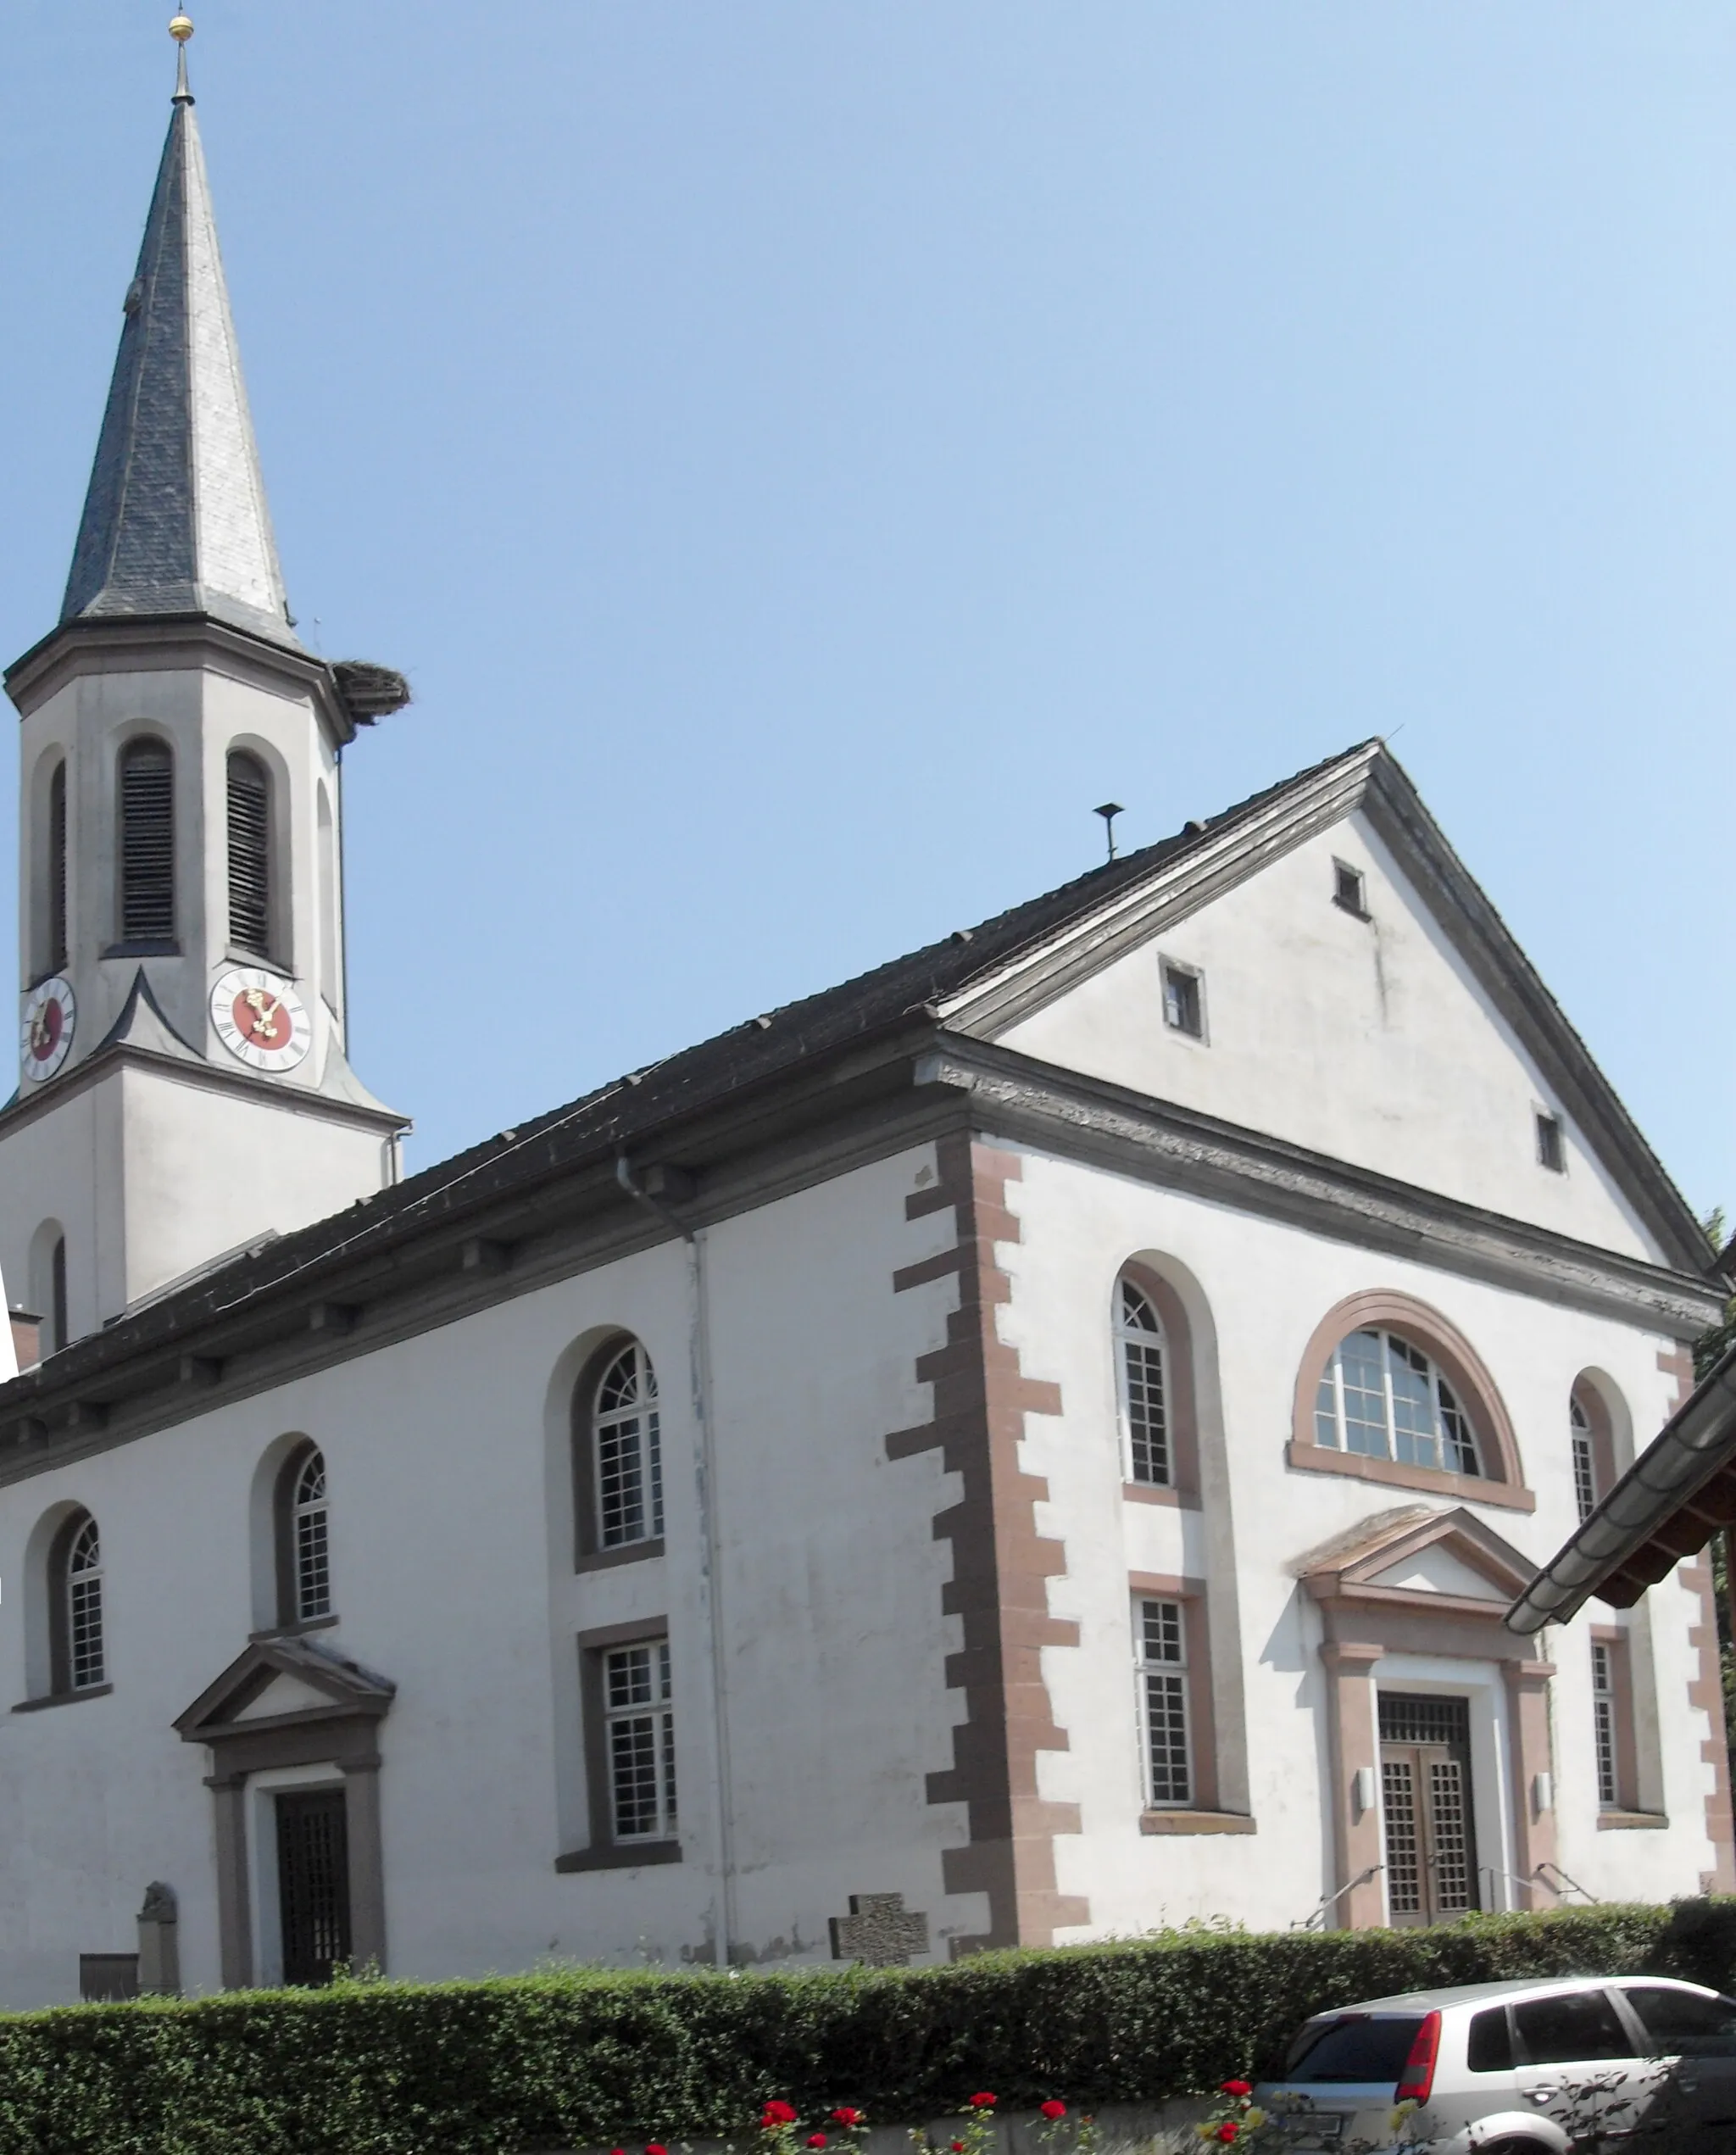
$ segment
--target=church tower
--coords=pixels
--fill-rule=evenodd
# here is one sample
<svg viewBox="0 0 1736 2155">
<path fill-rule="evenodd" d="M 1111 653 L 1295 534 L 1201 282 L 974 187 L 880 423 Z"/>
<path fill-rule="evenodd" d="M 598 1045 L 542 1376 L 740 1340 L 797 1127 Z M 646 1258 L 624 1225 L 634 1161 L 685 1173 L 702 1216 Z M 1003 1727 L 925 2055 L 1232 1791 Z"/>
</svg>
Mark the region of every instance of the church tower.
<svg viewBox="0 0 1736 2155">
<path fill-rule="evenodd" d="M 303 649 L 286 600 L 248 406 L 186 69 L 187 20 L 177 17 L 178 84 L 58 624 L 4 676 L 21 721 L 20 953 L 23 993 L 19 1091 L 0 1115 L 0 1277 L 43 1318 L 43 1351 L 53 1351 L 224 1253 L 342 1209 L 396 1179 L 403 1119 L 372 1097 L 352 1074 L 346 1050 L 341 762 L 358 730 L 409 700 L 402 680 L 382 667 L 328 664 Z"/>
</svg>

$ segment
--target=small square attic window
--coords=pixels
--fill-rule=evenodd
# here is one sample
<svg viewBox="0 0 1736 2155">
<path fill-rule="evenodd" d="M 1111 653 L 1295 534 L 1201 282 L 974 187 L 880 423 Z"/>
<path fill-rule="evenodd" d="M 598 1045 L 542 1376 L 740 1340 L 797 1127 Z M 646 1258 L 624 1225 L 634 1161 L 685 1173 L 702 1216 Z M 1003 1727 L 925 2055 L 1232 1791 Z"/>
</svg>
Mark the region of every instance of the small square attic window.
<svg viewBox="0 0 1736 2155">
<path fill-rule="evenodd" d="M 1365 920 L 1370 917 L 1366 903 L 1365 876 L 1361 871 L 1341 861 L 1333 862 L 1334 876 L 1333 901 L 1338 906 L 1358 917 Z"/>
<path fill-rule="evenodd" d="M 1161 964 L 1165 1022 L 1169 1027 L 1195 1039 L 1204 1039 L 1202 978 L 1197 972 L 1165 959 Z"/>
<path fill-rule="evenodd" d="M 1538 1163 L 1549 1172 L 1565 1174 L 1566 1166 L 1562 1125 L 1555 1116 L 1538 1110 L 1535 1116 Z"/>
</svg>

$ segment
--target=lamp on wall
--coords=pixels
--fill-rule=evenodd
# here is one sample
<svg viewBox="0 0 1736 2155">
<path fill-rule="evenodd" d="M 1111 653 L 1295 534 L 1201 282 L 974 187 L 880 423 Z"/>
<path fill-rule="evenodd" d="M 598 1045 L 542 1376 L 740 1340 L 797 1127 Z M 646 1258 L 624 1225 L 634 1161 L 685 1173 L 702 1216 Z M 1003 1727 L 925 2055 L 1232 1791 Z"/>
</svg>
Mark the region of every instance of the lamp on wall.
<svg viewBox="0 0 1736 2155">
<path fill-rule="evenodd" d="M 1353 1777 L 1353 1801 L 1358 1815 L 1366 1814 L 1374 1808 L 1376 1799 L 1376 1771 L 1372 1765 L 1355 1768 Z"/>
</svg>

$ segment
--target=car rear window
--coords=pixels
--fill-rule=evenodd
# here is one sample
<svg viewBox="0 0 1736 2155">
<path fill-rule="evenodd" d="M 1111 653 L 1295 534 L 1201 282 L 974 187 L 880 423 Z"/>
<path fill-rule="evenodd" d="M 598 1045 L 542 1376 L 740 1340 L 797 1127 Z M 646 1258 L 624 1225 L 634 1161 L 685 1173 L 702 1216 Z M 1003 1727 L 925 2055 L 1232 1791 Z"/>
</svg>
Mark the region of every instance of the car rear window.
<svg viewBox="0 0 1736 2155">
<path fill-rule="evenodd" d="M 1283 2077 L 1288 2083 L 1299 2084 L 1325 2082 L 1395 2085 L 1408 2058 L 1423 2017 L 1420 2014 L 1340 2016 L 1309 2024 L 1294 2042 Z"/>
<path fill-rule="evenodd" d="M 1728 2058 L 1736 2055 L 1736 2004 L 1722 1997 L 1709 1997 L 1659 1986 L 1625 1986 L 1622 1995 L 1637 2013 L 1658 2054 Z"/>
<path fill-rule="evenodd" d="M 1600 1990 L 1588 1990 L 1517 2003 L 1513 2009 L 1516 2031 L 1527 2062 L 1538 2065 L 1625 2058 L 1633 2055 L 1632 2043 L 1607 1996 Z"/>
<path fill-rule="evenodd" d="M 1473 2073 L 1484 2073 L 1511 2070 L 1514 2064 L 1511 2030 L 1505 2006 L 1477 2012 L 1471 2020 L 1467 2039 L 1467 2067 Z"/>
</svg>

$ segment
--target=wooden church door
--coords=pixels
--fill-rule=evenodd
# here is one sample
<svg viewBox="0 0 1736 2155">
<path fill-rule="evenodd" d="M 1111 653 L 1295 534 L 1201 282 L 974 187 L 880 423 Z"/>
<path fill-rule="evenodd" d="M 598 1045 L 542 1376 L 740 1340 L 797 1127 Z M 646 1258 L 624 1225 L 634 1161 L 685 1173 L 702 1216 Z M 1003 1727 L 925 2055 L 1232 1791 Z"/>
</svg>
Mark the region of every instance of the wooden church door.
<svg viewBox="0 0 1736 2155">
<path fill-rule="evenodd" d="M 1468 1701 L 1462 1698 L 1380 1693 L 1379 1697 L 1383 1803 L 1388 1915 L 1394 1927 L 1409 1927 L 1455 1919 L 1477 1907 L 1477 1872 L 1470 1768 Z"/>
<path fill-rule="evenodd" d="M 352 1954 L 346 1796 L 342 1789 L 280 1794 L 275 1800 L 283 1983 L 293 1985 L 322 1985 L 331 1981 L 335 1968 L 349 1961 Z"/>
</svg>

